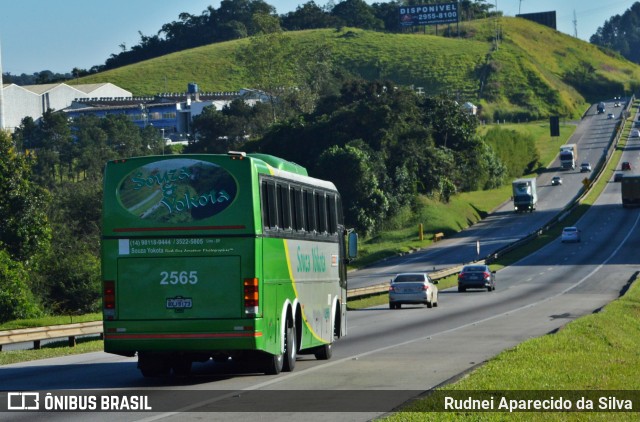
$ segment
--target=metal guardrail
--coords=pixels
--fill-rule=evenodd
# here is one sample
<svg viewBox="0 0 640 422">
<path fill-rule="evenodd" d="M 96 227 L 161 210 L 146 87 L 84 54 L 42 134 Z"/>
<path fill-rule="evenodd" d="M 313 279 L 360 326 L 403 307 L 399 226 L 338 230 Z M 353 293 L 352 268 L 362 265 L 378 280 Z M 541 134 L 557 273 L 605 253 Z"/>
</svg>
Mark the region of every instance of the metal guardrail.
<svg viewBox="0 0 640 422">
<path fill-rule="evenodd" d="M 389 282 L 377 285 L 358 288 L 348 290 L 347 295 L 347 299 L 356 299 L 387 292 L 389 287 Z M 458 266 L 452 267 L 429 273 L 429 277 L 433 280 L 438 280 L 460 272 L 462 270 L 463 264 Z M 474 261 L 475 264 L 483 264 L 487 261 L 483 260 Z"/>
<path fill-rule="evenodd" d="M 2 350 L 2 346 L 6 344 L 10 344 L 28 342 L 32 341 L 34 345 L 34 349 L 39 349 L 41 340 L 64 338 L 67 336 L 70 348 L 76 346 L 76 337 L 84 335 L 97 334 L 103 335 L 103 325 L 102 321 L 93 321 L 80 323 L 31 328 L 0 331 L 0 351 Z"/>
</svg>

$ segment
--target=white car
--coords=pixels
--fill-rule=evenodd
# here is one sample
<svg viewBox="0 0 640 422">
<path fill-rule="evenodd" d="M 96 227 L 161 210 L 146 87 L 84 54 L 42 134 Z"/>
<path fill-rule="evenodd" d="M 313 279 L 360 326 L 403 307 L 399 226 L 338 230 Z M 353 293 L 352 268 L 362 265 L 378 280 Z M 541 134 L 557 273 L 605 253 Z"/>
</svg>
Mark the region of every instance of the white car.
<svg viewBox="0 0 640 422">
<path fill-rule="evenodd" d="M 631 129 L 629 137 L 632 138 L 636 138 L 640 137 L 640 130 L 636 128 L 632 128 L 634 129 Z"/>
<path fill-rule="evenodd" d="M 432 281 L 426 273 L 399 273 L 391 281 L 389 288 L 389 309 L 400 309 L 402 304 L 425 304 L 427 308 L 438 307 L 438 288 L 436 287 L 437 281 Z"/>
<path fill-rule="evenodd" d="M 561 242 L 580 242 L 581 240 L 580 231 L 577 227 L 573 226 L 569 226 L 571 227 L 565 227 L 562 232 L 561 237 Z"/>
</svg>

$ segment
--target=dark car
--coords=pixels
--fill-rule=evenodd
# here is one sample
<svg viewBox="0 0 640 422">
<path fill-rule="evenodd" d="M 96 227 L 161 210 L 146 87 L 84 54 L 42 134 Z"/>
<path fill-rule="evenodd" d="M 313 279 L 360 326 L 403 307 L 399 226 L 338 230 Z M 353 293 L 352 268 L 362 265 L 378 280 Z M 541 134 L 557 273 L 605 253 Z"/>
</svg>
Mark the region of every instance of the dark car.
<svg viewBox="0 0 640 422">
<path fill-rule="evenodd" d="M 614 182 L 620 182 L 622 179 L 624 175 L 623 173 L 615 173 L 614 178 Z"/>
<path fill-rule="evenodd" d="M 468 265 L 464 266 L 458 276 L 458 291 L 463 293 L 467 289 L 487 289 L 489 292 L 495 289 L 495 271 L 491 271 L 488 265 Z"/>
<path fill-rule="evenodd" d="M 631 166 L 629 162 L 623 162 L 621 166 L 621 169 L 624 171 L 631 170 Z"/>
</svg>

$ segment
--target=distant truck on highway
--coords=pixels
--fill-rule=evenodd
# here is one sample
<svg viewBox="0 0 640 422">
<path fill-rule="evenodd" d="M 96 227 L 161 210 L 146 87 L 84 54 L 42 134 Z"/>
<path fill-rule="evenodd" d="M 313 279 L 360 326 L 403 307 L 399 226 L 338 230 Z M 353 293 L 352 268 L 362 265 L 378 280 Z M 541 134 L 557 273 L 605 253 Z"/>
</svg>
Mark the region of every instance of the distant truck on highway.
<svg viewBox="0 0 640 422">
<path fill-rule="evenodd" d="M 531 212 L 536 209 L 537 199 L 536 178 L 524 178 L 522 179 L 518 179 L 512 182 L 514 209 L 516 213 L 524 212 L 528 211 Z"/>
<path fill-rule="evenodd" d="M 604 102 L 600 102 L 597 106 L 597 114 L 604 114 L 605 112 L 605 104 Z"/>
<path fill-rule="evenodd" d="M 621 186 L 622 206 L 626 208 L 627 207 L 634 207 L 640 206 L 640 175 L 624 175 L 621 180 Z"/>
<path fill-rule="evenodd" d="M 578 158 L 578 149 L 576 144 L 565 144 L 560 147 L 560 151 L 559 155 L 561 167 L 563 169 L 575 169 L 576 165 L 576 162 Z"/>
</svg>

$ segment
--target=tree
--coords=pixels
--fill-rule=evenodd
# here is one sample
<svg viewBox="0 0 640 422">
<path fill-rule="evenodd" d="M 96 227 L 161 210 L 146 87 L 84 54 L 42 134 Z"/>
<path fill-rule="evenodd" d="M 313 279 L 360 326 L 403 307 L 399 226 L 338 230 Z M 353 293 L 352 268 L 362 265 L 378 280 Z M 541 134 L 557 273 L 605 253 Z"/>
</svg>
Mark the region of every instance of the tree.
<svg viewBox="0 0 640 422">
<path fill-rule="evenodd" d="M 451 149 L 455 151 L 461 151 L 466 149 L 470 140 L 475 136 L 477 125 L 477 117 L 464 111 L 460 106 L 452 97 L 444 95 L 439 95 L 432 97 L 425 97 L 423 104 L 425 112 L 425 126 L 431 127 L 433 131 L 433 135 L 436 145 Z"/>
<path fill-rule="evenodd" d="M 261 0 L 222 0 L 216 15 L 219 24 L 224 24 L 234 21 L 242 23 L 247 29 L 250 36 L 260 32 L 260 28 L 255 25 L 254 15 L 275 15 L 275 8 Z"/>
<path fill-rule="evenodd" d="M 39 271 L 31 276 L 34 291 L 38 296 L 46 310 L 51 313 L 64 314 L 71 314 L 97 311 L 100 294 L 100 243 L 101 233 L 100 226 L 102 207 L 102 178 L 100 174 L 77 182 L 66 182 L 55 187 L 53 191 L 53 199 L 47 211 L 50 221 L 55 233 L 50 249 L 39 257 Z"/>
<path fill-rule="evenodd" d="M 332 15 L 339 19 L 343 26 L 348 26 L 371 30 L 380 30 L 384 28 L 384 22 L 374 16 L 374 9 L 363 0 L 344 0 L 334 6 L 331 12 Z"/>
<path fill-rule="evenodd" d="M 398 8 L 403 5 L 401 1 L 393 1 L 385 3 L 373 3 L 371 7 L 372 7 L 375 18 L 383 22 L 384 28 L 387 31 L 395 32 L 399 30 L 399 17 Z"/>
<path fill-rule="evenodd" d="M 294 70 L 290 63 L 294 50 L 289 37 L 284 35 L 276 18 L 265 14 L 254 15 L 255 26 L 261 28 L 262 32 L 250 39 L 250 44 L 239 50 L 238 58 L 247 76 L 251 80 L 252 86 L 264 92 L 268 97 L 272 113 L 272 120 L 275 124 L 283 116 L 284 111 L 282 107 L 283 103 L 277 98 L 282 95 L 286 89 L 294 86 L 295 75 Z"/>
<path fill-rule="evenodd" d="M 616 15 L 607 20 L 602 27 L 598 28 L 595 34 L 590 37 L 590 43 L 616 51 L 629 60 L 636 63 L 640 63 L 640 2 L 636 2 L 622 15 Z"/>
<path fill-rule="evenodd" d="M 39 127 L 35 122 L 31 116 L 27 116 L 22 119 L 20 126 L 16 128 L 14 133 L 13 138 L 19 151 L 23 152 L 32 151 L 42 146 L 42 136 L 40 132 Z"/>
<path fill-rule="evenodd" d="M 301 30 L 319 28 L 328 28 L 336 26 L 337 22 L 337 19 L 317 5 L 314 1 L 308 1 L 308 2 L 298 6 L 295 11 L 287 13 L 281 17 L 281 23 L 282 27 L 288 30 Z"/>
<path fill-rule="evenodd" d="M 187 152 L 192 153 L 225 153 L 230 150 L 229 145 L 229 121 L 228 117 L 224 115 L 222 111 L 218 111 L 214 106 L 209 106 L 204 108 L 202 112 L 193 119 L 192 128 L 197 141 L 192 144 L 187 146 Z"/>
<path fill-rule="evenodd" d="M 0 249 L 0 324 L 12 320 L 38 317 L 42 314 L 28 286 L 29 282 L 29 277 L 27 272 L 22 264 L 13 260 L 5 250 Z"/>
<path fill-rule="evenodd" d="M 51 232 L 45 210 L 50 199 L 48 193 L 43 189 L 30 181 L 31 171 L 31 165 L 28 157 L 16 153 L 8 133 L 0 130 L 0 222 L 0 249 L 7 251 L 13 260 L 27 262 L 36 254 L 48 248 L 51 237 Z"/>
<path fill-rule="evenodd" d="M 343 198 L 348 198 L 345 204 L 345 220 L 354 226 L 358 232 L 364 235 L 375 233 L 387 215 L 389 204 L 387 197 L 381 189 L 380 184 L 372 165 L 376 160 L 375 156 L 361 149 L 356 145 L 361 144 L 358 140 L 353 143 L 343 147 L 333 146 L 323 153 L 319 158 L 316 172 L 318 177 L 333 180 Z"/>
<path fill-rule="evenodd" d="M 49 108 L 43 115 L 40 122 L 40 130 L 42 142 L 41 148 L 38 152 L 38 161 L 48 160 L 44 168 L 51 176 L 55 175 L 57 169 L 59 180 L 62 181 L 65 174 L 71 174 L 73 163 L 75 156 L 75 149 L 72 140 L 71 132 L 66 115 L 63 113 L 57 113 Z M 41 174 L 47 186 L 51 186 L 55 183 L 55 179 L 46 180 L 47 175 Z M 42 150 L 47 151 L 47 153 L 42 154 Z"/>
<path fill-rule="evenodd" d="M 106 161 L 117 158 L 116 151 L 108 146 L 108 134 L 100 127 L 101 121 L 97 116 L 89 115 L 78 117 L 74 122 L 74 135 L 78 144 L 79 152 L 75 166 L 77 173 L 85 178 L 93 178 L 101 175 Z"/>
</svg>

